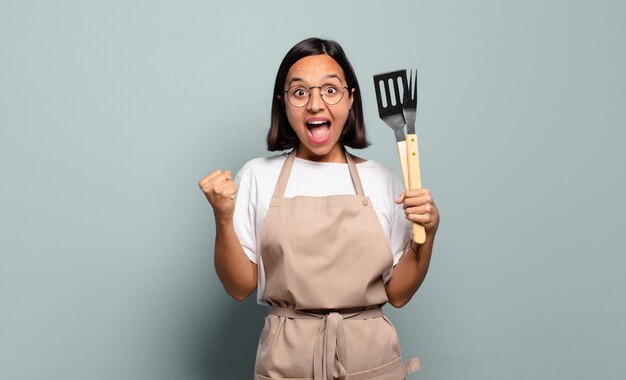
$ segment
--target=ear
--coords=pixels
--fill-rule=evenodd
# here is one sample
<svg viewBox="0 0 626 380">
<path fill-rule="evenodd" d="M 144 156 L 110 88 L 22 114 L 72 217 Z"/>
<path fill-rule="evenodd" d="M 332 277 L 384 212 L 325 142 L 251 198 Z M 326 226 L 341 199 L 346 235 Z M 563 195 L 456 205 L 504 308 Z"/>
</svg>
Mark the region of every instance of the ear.
<svg viewBox="0 0 626 380">
<path fill-rule="evenodd" d="M 353 96 L 355 92 L 355 88 L 352 88 L 351 93 L 350 91 L 349 101 L 350 109 L 352 108 L 353 100 L 354 99 Z"/>
</svg>

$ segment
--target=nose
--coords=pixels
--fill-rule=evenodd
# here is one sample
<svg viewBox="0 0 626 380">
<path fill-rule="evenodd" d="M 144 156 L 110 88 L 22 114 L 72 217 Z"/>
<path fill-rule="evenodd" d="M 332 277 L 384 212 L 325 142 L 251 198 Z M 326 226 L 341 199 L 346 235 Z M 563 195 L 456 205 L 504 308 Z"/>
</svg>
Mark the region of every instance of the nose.
<svg viewBox="0 0 626 380">
<path fill-rule="evenodd" d="M 311 90 L 309 100 L 307 107 L 308 110 L 314 112 L 318 111 L 324 107 L 324 101 L 322 100 L 321 89 L 317 87 L 311 87 Z M 313 90 L 314 88 L 318 90 L 316 94 Z"/>
</svg>

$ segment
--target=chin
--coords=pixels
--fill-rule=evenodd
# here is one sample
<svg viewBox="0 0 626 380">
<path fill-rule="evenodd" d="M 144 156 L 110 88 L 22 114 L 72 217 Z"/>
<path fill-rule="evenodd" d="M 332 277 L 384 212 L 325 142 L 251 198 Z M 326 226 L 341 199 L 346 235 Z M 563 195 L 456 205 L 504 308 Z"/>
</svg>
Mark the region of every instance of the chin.
<svg viewBox="0 0 626 380">
<path fill-rule="evenodd" d="M 336 142 L 334 143 L 329 143 L 322 146 L 314 146 L 306 144 L 302 144 L 302 147 L 306 149 L 306 154 L 312 156 L 316 158 L 322 158 L 327 157 L 332 154 L 335 148 L 339 144 Z"/>
</svg>

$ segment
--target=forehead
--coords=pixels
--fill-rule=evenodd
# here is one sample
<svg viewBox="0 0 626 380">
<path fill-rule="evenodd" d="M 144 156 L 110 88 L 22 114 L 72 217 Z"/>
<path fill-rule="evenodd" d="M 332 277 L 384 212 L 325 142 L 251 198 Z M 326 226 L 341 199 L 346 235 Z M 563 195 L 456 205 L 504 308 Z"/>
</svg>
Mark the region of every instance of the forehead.
<svg viewBox="0 0 626 380">
<path fill-rule="evenodd" d="M 293 81 L 303 81 L 309 83 L 315 83 L 332 78 L 338 79 L 341 81 L 345 81 L 344 74 L 341 67 L 333 58 L 326 54 L 314 55 L 302 58 L 294 63 L 289 70 L 286 79 L 286 83 L 288 84 Z"/>
</svg>

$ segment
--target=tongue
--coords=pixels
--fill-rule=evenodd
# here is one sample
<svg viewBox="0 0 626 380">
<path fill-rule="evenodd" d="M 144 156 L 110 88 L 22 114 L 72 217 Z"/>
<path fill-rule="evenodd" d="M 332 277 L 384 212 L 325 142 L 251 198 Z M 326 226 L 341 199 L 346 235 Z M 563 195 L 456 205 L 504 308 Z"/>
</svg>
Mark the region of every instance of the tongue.
<svg viewBox="0 0 626 380">
<path fill-rule="evenodd" d="M 330 125 L 327 123 L 325 123 L 317 126 L 313 126 L 309 125 L 307 129 L 310 142 L 316 145 L 326 144 L 330 138 Z"/>
<path fill-rule="evenodd" d="M 313 127 L 310 128 L 311 133 L 314 138 L 318 139 L 322 138 L 326 136 L 328 130 L 328 126 L 324 124 L 324 125 L 317 126 Z"/>
</svg>

